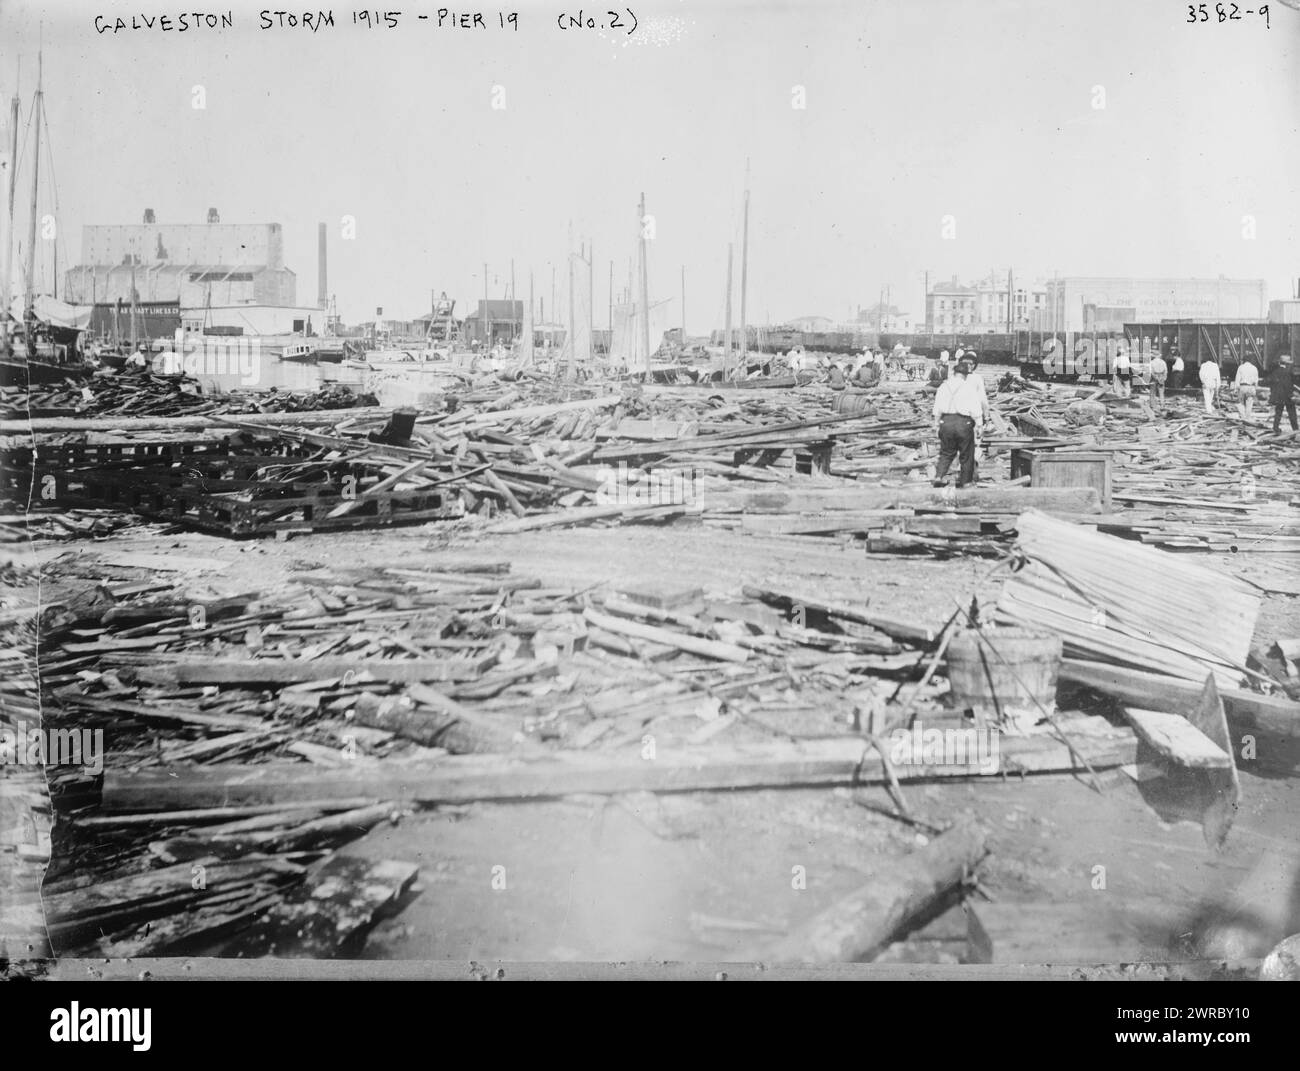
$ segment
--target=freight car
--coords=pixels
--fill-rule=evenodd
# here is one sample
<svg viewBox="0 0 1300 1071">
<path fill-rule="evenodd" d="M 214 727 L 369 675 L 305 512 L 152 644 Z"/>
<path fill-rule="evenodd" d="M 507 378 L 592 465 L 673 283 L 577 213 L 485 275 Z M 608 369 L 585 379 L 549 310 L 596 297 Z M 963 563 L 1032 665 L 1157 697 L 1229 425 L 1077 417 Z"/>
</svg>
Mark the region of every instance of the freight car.
<svg viewBox="0 0 1300 1071">
<path fill-rule="evenodd" d="M 1255 364 L 1262 370 L 1268 370 L 1284 352 L 1300 360 L 1300 325 L 1266 322 L 1207 323 L 1178 321 L 1164 321 L 1156 323 L 1126 323 L 1122 332 L 1067 332 L 1041 335 L 1036 332 L 1018 332 L 1016 349 L 1022 375 L 1028 379 L 1062 382 L 1086 382 L 1106 379 L 1111 375 L 1112 362 L 1121 344 L 1127 349 L 1136 374 L 1141 376 L 1147 363 L 1158 353 L 1169 362 L 1177 348 L 1185 363 L 1184 383 L 1191 382 L 1201 362 L 1212 357 L 1219 363 L 1222 376 L 1230 381 L 1243 359 Z"/>
<path fill-rule="evenodd" d="M 899 342 L 913 354 L 928 357 L 938 357 L 945 349 L 952 355 L 958 348 L 975 351 L 983 362 L 1003 362 L 1012 363 L 1017 360 L 1016 333 L 894 333 L 884 333 L 879 336 L 879 347 L 889 353 Z"/>
</svg>

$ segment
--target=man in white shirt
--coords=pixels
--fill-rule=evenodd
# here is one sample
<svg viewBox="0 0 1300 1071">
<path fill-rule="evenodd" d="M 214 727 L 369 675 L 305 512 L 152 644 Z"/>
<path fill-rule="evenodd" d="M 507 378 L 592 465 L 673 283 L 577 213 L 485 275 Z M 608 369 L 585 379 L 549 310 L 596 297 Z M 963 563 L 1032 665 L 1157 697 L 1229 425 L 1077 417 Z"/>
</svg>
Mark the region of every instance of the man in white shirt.
<svg viewBox="0 0 1300 1071">
<path fill-rule="evenodd" d="M 1171 360 L 1170 373 L 1170 389 L 1175 390 L 1179 389 L 1182 384 L 1182 378 L 1185 368 L 1184 361 L 1182 356 L 1176 343 L 1175 343 L 1170 354 Z"/>
<path fill-rule="evenodd" d="M 1253 419 L 1253 403 L 1258 391 L 1259 383 L 1259 372 L 1257 367 L 1249 361 L 1242 361 L 1237 370 L 1234 380 L 1234 385 L 1238 393 L 1238 411 L 1243 420 L 1249 421 Z"/>
<path fill-rule="evenodd" d="M 1126 346 L 1121 342 L 1117 347 L 1114 365 L 1114 383 L 1118 397 L 1129 397 L 1131 393 L 1132 366 Z"/>
<path fill-rule="evenodd" d="M 1208 357 L 1200 363 L 1199 376 L 1207 414 L 1215 413 L 1215 404 L 1221 384 L 1221 379 L 1218 365 L 1212 357 Z"/>
<path fill-rule="evenodd" d="M 955 458 L 960 458 L 960 468 L 956 487 L 960 488 L 974 482 L 975 428 L 983 420 L 984 406 L 978 390 L 971 380 L 973 369 L 968 361 L 958 361 L 953 376 L 941 384 L 936 394 L 933 411 L 940 447 L 934 482 L 934 486 L 943 486 L 950 466 Z"/>
<path fill-rule="evenodd" d="M 1168 372 L 1168 367 L 1165 361 L 1157 352 L 1150 362 L 1149 371 L 1153 393 L 1159 403 L 1163 405 L 1165 398 L 1165 389 Z"/>
</svg>

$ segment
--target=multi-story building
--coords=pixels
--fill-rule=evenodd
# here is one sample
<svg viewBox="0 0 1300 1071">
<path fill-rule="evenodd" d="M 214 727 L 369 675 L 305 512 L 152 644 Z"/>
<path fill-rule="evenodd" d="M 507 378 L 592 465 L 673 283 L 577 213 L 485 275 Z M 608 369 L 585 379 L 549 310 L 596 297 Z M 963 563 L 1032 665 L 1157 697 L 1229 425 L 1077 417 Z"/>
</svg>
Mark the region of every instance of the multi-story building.
<svg viewBox="0 0 1300 1071">
<path fill-rule="evenodd" d="M 994 275 L 970 285 L 959 284 L 956 278 L 933 285 L 927 295 L 925 326 L 926 332 L 943 333 L 999 332 L 1008 331 L 1008 317 L 1011 330 L 1042 329 L 1046 304 L 1046 290 L 1042 284 L 1009 287 L 1007 277 Z"/>
<path fill-rule="evenodd" d="M 859 327 L 888 334 L 907 334 L 913 332 L 913 322 L 911 314 L 901 310 L 893 304 L 878 303 L 860 311 L 857 319 Z"/>
<path fill-rule="evenodd" d="M 1066 276 L 1048 281 L 1045 329 L 1059 331 L 1117 331 L 1126 322 L 1156 322 L 1164 320 L 1201 320 L 1209 322 L 1263 321 L 1268 313 L 1267 286 L 1264 279 L 1231 279 L 1221 276 L 1216 279 L 1170 278 L 1139 279 L 1131 277 L 1080 277 Z"/>
<path fill-rule="evenodd" d="M 83 228 L 81 263 L 65 272 L 65 296 L 70 303 L 106 305 L 135 302 L 149 304 L 176 303 L 181 309 L 245 305 L 292 306 L 296 303 L 296 275 L 284 265 L 281 224 L 221 224 L 214 208 L 204 224 L 157 224 L 152 210 L 146 210 L 143 223 L 132 225 L 91 225 Z"/>
</svg>

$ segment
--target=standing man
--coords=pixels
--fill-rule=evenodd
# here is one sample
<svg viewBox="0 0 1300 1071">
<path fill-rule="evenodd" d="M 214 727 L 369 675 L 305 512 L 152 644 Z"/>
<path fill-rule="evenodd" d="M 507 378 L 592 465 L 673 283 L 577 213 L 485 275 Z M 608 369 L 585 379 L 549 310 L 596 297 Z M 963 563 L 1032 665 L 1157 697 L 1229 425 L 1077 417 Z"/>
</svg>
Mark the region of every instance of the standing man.
<svg viewBox="0 0 1300 1071">
<path fill-rule="evenodd" d="M 954 376 L 942 383 L 936 394 L 933 411 L 940 447 L 933 486 L 945 486 L 947 472 L 954 458 L 960 458 L 960 468 L 956 486 L 961 489 L 974 481 L 974 464 L 975 430 L 983 411 L 979 395 L 970 380 L 972 369 L 968 361 L 962 360 L 957 363 Z"/>
<path fill-rule="evenodd" d="M 1116 393 L 1120 397 L 1131 397 L 1132 368 L 1129 355 L 1125 344 L 1121 342 L 1117 347 L 1115 362 L 1115 381 L 1117 389 Z"/>
<path fill-rule="evenodd" d="M 1238 393 L 1238 411 L 1243 420 L 1249 421 L 1253 420 L 1253 403 L 1258 391 L 1259 377 L 1258 369 L 1255 364 L 1247 360 L 1243 360 L 1238 367 L 1234 380 L 1234 385 Z"/>
<path fill-rule="evenodd" d="M 1165 361 L 1157 352 L 1151 361 L 1149 367 L 1149 371 L 1151 382 L 1151 389 L 1159 404 L 1163 405 L 1165 398 L 1165 387 L 1168 374 L 1168 367 Z"/>
<path fill-rule="evenodd" d="M 1212 415 L 1215 411 L 1215 405 L 1221 384 L 1221 379 L 1218 365 L 1210 355 L 1199 365 L 1199 375 L 1205 406 L 1206 413 Z"/>
<path fill-rule="evenodd" d="M 1273 432 L 1279 432 L 1282 411 L 1285 407 L 1292 431 L 1298 430 L 1295 404 L 1293 396 L 1294 382 L 1294 374 L 1292 358 L 1289 354 L 1282 354 L 1270 375 L 1270 402 L 1273 406 Z"/>
<path fill-rule="evenodd" d="M 1182 384 L 1182 378 L 1185 365 L 1177 341 L 1175 341 L 1170 352 L 1171 363 L 1170 384 L 1170 390 L 1178 390 Z"/>
</svg>

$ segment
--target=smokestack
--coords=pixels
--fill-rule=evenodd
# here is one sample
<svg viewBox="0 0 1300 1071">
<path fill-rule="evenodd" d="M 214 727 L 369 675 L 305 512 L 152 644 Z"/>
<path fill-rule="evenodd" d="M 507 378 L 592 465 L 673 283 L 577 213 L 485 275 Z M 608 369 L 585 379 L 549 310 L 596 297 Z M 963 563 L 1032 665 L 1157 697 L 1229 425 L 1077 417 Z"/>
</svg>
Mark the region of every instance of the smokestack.
<svg viewBox="0 0 1300 1071">
<path fill-rule="evenodd" d="M 318 306 L 325 309 L 328 305 L 327 288 L 327 252 L 326 223 L 320 222 L 318 226 Z"/>
</svg>

